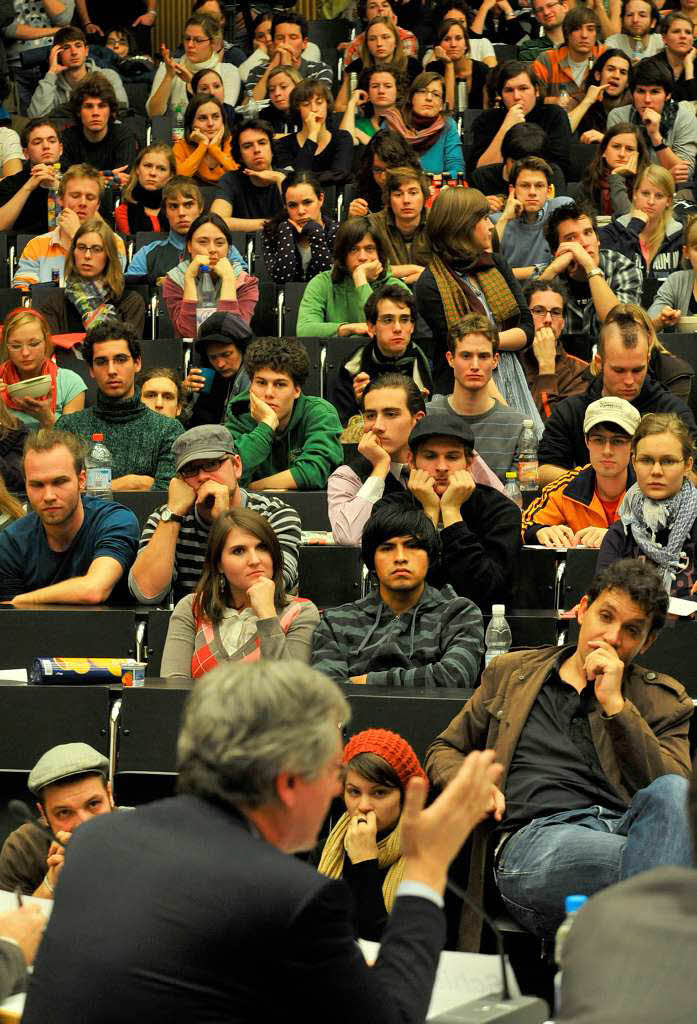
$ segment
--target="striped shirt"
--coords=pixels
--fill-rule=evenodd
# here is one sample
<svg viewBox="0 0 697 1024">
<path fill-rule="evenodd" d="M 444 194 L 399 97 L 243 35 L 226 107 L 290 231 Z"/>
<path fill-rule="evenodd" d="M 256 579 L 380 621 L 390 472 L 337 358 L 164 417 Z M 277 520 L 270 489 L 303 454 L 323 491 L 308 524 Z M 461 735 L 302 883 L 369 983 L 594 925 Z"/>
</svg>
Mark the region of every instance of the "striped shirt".
<svg viewBox="0 0 697 1024">
<path fill-rule="evenodd" d="M 544 87 L 544 96 L 549 97 L 560 97 L 563 91 L 568 97 L 567 109 L 572 109 L 580 103 L 586 92 L 585 82 L 579 86 L 574 77 L 573 68 L 569 59 L 568 46 L 563 45 L 557 48 L 543 51 L 533 63 L 533 70 Z M 588 69 L 605 50 L 606 46 L 597 43 L 588 59 Z"/>
<path fill-rule="evenodd" d="M 54 230 L 34 237 L 25 246 L 20 256 L 13 281 L 13 286 L 22 288 L 39 283 L 51 283 L 53 271 L 58 271 L 62 280 L 64 275 L 65 261 L 68 251 L 60 245 L 61 230 L 57 226 Z M 126 267 L 126 252 L 124 242 L 118 235 L 114 235 L 116 246 L 122 269 Z"/>
<path fill-rule="evenodd" d="M 266 518 L 276 533 L 283 554 L 285 586 L 290 591 L 298 585 L 298 550 L 301 540 L 301 523 L 297 511 L 277 498 L 270 498 L 265 495 L 247 492 L 240 488 L 242 506 L 258 512 Z M 174 565 L 170 584 L 173 589 L 175 602 L 195 590 L 201 576 L 211 526 L 199 519 L 194 507 L 185 517 L 180 527 L 176 545 Z M 160 521 L 165 504 L 151 514 L 143 530 L 139 544 L 139 552 L 146 547 Z M 170 586 L 152 598 L 145 598 L 138 586 L 131 571 L 129 575 L 129 588 L 135 599 L 142 603 L 159 604 L 168 594 Z"/>
<path fill-rule="evenodd" d="M 454 420 L 463 421 L 470 427 L 474 436 L 476 450 L 488 466 L 500 479 L 504 480 L 506 472 L 516 468 L 519 450 L 519 440 L 525 417 L 518 411 L 506 406 L 495 400 L 492 408 L 487 412 L 475 415 L 462 415 L 453 410 L 446 395 L 434 395 L 433 399 L 426 405 L 426 413 L 445 413 Z"/>
</svg>

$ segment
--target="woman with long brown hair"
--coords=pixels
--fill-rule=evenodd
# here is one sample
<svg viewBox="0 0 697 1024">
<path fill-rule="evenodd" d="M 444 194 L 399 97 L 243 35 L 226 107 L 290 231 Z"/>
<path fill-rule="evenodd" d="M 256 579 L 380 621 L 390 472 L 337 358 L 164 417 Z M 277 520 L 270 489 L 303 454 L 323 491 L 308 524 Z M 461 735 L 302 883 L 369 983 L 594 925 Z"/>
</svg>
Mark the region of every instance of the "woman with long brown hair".
<svg viewBox="0 0 697 1024">
<path fill-rule="evenodd" d="M 367 27 L 360 57 L 352 61 L 345 67 L 342 82 L 336 99 L 335 108 L 339 113 L 345 110 L 349 101 L 351 75 L 360 76 L 364 71 L 388 64 L 393 65 L 397 70 L 401 79 L 409 84 L 421 71 L 419 60 L 408 56 L 404 51 L 398 28 L 392 19 L 384 15 L 379 15 L 370 20 Z"/>
<path fill-rule="evenodd" d="M 9 411 L 10 420 L 0 424 L 6 429 L 14 428 L 17 420 L 32 429 L 51 427 L 61 415 L 84 409 L 86 385 L 80 376 L 72 370 L 57 366 L 53 358 L 53 345 L 51 339 L 51 326 L 46 317 L 36 308 L 18 307 L 5 317 L 0 345 L 0 414 L 5 415 Z M 31 399 L 10 395 L 8 388 L 13 384 L 44 375 L 51 377 L 45 394 Z M 18 469 L 19 478 L 23 490 L 21 469 Z"/>
<path fill-rule="evenodd" d="M 478 189 L 456 189 L 442 190 L 433 204 L 427 222 L 427 234 L 433 254 L 430 264 L 413 286 L 418 309 L 431 329 L 435 343 L 434 360 L 434 381 L 436 393 L 450 394 L 454 376 L 445 356 L 448 332 L 470 312 L 487 316 L 498 328 L 501 353 L 521 349 L 532 341 L 534 330 L 532 317 L 519 285 L 507 263 L 490 249 L 493 229 L 486 197 Z"/>
<path fill-rule="evenodd" d="M 223 662 L 264 658 L 277 660 L 292 659 L 310 662 L 312 634 L 319 619 L 318 610 L 311 601 L 286 595 L 283 577 L 283 556 L 276 534 L 265 518 L 251 509 L 235 508 L 218 517 L 211 530 L 201 578 L 194 594 L 187 595 L 178 602 L 171 617 L 161 665 L 162 677 L 197 678 Z"/>
</svg>

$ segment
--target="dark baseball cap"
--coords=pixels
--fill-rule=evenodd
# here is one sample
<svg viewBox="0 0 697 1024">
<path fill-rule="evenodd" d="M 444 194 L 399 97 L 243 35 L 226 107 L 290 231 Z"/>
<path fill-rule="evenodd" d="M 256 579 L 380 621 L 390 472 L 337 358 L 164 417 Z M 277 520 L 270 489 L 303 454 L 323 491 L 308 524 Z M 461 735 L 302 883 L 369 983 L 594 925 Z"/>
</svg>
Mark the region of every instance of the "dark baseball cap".
<svg viewBox="0 0 697 1024">
<path fill-rule="evenodd" d="M 227 344 L 232 343 L 244 354 L 248 344 L 253 336 L 251 329 L 239 315 L 231 312 L 216 312 L 207 317 L 200 327 L 195 345 L 199 352 L 205 352 L 209 343 Z"/>
<path fill-rule="evenodd" d="M 413 428 L 408 439 L 409 448 L 414 452 L 420 443 L 426 439 L 434 437 L 443 437 L 455 439 L 461 442 L 466 449 L 473 450 L 475 445 L 474 435 L 469 425 L 460 417 L 443 413 L 431 413 L 422 418 Z"/>
</svg>

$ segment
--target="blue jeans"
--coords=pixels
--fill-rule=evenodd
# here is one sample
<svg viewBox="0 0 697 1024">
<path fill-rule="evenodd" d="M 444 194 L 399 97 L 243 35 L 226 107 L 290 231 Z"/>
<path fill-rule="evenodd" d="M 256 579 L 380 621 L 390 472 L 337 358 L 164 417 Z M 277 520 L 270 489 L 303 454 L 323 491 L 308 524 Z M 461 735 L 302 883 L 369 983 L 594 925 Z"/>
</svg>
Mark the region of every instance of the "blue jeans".
<svg viewBox="0 0 697 1024">
<path fill-rule="evenodd" d="M 540 937 L 552 937 L 563 919 L 565 898 L 571 894 L 589 895 L 635 874 L 661 866 L 692 866 L 692 845 L 686 807 L 688 783 L 685 778 L 673 774 L 662 776 L 635 794 L 627 810 L 622 814 L 597 806 L 563 812 L 533 820 L 513 835 L 503 847 L 495 873 L 497 885 L 506 909 L 524 927 Z"/>
</svg>

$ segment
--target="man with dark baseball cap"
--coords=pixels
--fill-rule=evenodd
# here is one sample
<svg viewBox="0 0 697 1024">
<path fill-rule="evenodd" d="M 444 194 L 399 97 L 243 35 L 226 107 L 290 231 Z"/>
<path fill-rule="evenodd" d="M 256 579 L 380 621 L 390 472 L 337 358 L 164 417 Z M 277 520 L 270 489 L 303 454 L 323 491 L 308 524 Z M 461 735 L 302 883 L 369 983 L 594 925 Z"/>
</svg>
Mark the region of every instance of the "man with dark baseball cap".
<svg viewBox="0 0 697 1024">
<path fill-rule="evenodd" d="M 249 377 L 243 364 L 245 352 L 253 335 L 247 323 L 237 314 L 230 312 L 217 312 L 209 316 L 200 327 L 194 346 L 198 356 L 199 366 L 193 367 L 188 374 L 187 383 L 197 397 L 189 423 L 190 427 L 223 421 L 226 405 L 229 400 L 249 388 Z M 205 369 L 215 371 L 211 383 L 207 388 Z"/>
<path fill-rule="evenodd" d="M 518 507 L 503 494 L 484 484 L 476 483 L 470 472 L 475 442 L 471 428 L 465 420 L 440 413 L 432 413 L 420 420 L 410 432 L 408 460 L 411 470 L 406 491 L 390 493 L 374 506 L 374 511 L 388 503 L 421 508 L 441 532 L 443 552 L 439 565 L 431 567 L 428 579 L 435 587 L 450 583 L 459 595 L 470 598 L 484 611 L 490 610 L 492 602 L 505 600 L 510 573 L 521 544 L 521 515 Z"/>
<path fill-rule="evenodd" d="M 97 815 L 111 812 L 114 808 L 111 786 L 107 780 L 109 763 L 105 755 L 85 743 L 74 742 L 55 746 L 44 753 L 30 773 L 27 786 L 36 799 L 40 817 L 38 821 L 23 824 L 7 838 L 0 854 L 0 889 L 12 890 L 19 888 L 23 893 L 51 899 L 63 865 L 65 847 L 74 831 L 84 822 Z"/>
<path fill-rule="evenodd" d="M 129 590 L 140 603 L 157 604 L 163 601 L 173 586 L 175 601 L 194 590 L 201 575 L 210 529 L 214 521 L 231 508 L 245 507 L 261 513 L 274 529 L 283 553 L 284 579 L 287 590 L 293 590 L 297 585 L 298 550 L 301 538 L 301 525 L 298 513 L 280 499 L 244 490 L 238 486 L 243 467 L 232 435 L 225 426 L 211 424 L 196 426 L 182 433 L 171 447 L 175 462 L 175 474 L 169 485 L 167 503 L 152 513 L 142 531 L 138 555 L 129 575 Z"/>
</svg>

